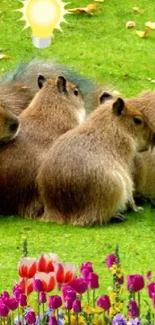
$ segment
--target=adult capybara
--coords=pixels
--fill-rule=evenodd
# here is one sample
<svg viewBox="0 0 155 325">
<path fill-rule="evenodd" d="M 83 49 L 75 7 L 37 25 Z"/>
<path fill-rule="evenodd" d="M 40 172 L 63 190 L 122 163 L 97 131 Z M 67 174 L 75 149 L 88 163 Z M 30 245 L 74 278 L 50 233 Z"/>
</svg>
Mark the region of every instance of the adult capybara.
<svg viewBox="0 0 155 325">
<path fill-rule="evenodd" d="M 18 117 L 8 110 L 3 107 L 1 103 L 0 104 L 0 146 L 7 143 L 7 142 L 11 141 L 17 137 L 19 130 L 19 121 Z"/>
</svg>

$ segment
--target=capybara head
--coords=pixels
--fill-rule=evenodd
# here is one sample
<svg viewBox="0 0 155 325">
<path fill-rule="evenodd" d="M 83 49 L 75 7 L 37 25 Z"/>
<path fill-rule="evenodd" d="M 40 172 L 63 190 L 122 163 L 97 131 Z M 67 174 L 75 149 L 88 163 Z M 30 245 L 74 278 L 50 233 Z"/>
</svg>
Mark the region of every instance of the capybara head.
<svg viewBox="0 0 155 325">
<path fill-rule="evenodd" d="M 77 109 L 77 116 L 79 120 L 79 123 L 83 121 L 85 117 L 85 113 L 84 102 L 81 94 L 79 90 L 76 85 L 68 81 L 62 76 L 57 76 L 59 77 L 55 80 L 56 79 L 45 79 L 45 77 L 41 75 L 39 75 L 38 80 L 38 84 L 39 88 L 42 88 L 46 83 L 51 84 L 55 84 L 55 85 L 60 96 L 62 96 L 64 100 L 69 100 L 74 109 Z"/>
<path fill-rule="evenodd" d="M 120 98 L 118 98 L 113 104 L 113 111 L 114 115 L 118 117 L 121 126 L 124 130 L 124 132 L 128 131 L 128 134 L 135 140 L 136 148 L 137 151 L 141 152 L 149 149 L 149 147 L 154 145 L 155 143 L 155 136 L 154 131 L 147 120 L 141 112 L 136 107 L 136 106 L 130 104 L 128 101 L 124 102 L 124 100 Z"/>
<path fill-rule="evenodd" d="M 6 109 L 0 104 L 0 143 L 6 143 L 12 140 L 18 135 L 19 129 L 19 121 L 18 117 L 8 110 Z"/>
</svg>

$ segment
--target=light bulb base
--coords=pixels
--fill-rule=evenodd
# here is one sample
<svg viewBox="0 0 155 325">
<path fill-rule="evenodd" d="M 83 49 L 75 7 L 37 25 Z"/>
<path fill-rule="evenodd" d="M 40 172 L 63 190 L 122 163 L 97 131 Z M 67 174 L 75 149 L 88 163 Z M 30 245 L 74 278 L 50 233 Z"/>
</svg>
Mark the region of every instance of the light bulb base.
<svg viewBox="0 0 155 325">
<path fill-rule="evenodd" d="M 33 35 L 32 38 L 32 42 L 35 47 L 41 49 L 48 47 L 51 43 L 52 42 L 52 38 L 51 36 L 46 38 L 40 38 Z"/>
</svg>

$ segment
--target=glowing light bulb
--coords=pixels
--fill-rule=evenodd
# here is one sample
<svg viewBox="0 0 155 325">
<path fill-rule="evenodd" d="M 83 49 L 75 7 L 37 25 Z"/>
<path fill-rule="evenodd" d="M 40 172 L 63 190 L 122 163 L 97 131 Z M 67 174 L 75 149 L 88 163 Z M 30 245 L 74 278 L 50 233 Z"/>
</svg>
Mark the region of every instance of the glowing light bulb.
<svg viewBox="0 0 155 325">
<path fill-rule="evenodd" d="M 24 20 L 26 21 L 26 25 L 24 29 L 30 26 L 31 26 L 33 34 L 32 38 L 33 42 L 33 45 L 39 48 L 44 48 L 50 45 L 52 39 L 51 35 L 55 27 L 56 28 L 61 30 L 60 23 L 62 22 L 66 22 L 64 18 L 64 15 L 68 13 L 65 9 L 65 3 L 64 3 L 60 0 L 24 0 L 23 2 L 22 0 L 23 6 L 23 8 L 17 10 L 23 13 L 23 17 L 18 20 Z"/>
</svg>

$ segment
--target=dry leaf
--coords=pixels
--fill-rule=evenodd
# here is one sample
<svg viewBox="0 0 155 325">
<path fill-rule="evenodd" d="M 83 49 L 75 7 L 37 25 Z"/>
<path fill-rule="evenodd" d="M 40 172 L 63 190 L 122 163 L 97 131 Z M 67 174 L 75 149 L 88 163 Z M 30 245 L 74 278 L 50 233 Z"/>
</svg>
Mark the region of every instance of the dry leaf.
<svg viewBox="0 0 155 325">
<path fill-rule="evenodd" d="M 150 32 L 149 28 L 145 27 L 145 30 L 143 31 L 136 31 L 136 35 L 141 38 L 144 38 L 146 36 L 148 36 L 146 35 Z"/>
<path fill-rule="evenodd" d="M 133 7 L 132 9 L 137 12 L 141 13 L 142 15 L 144 12 L 144 10 L 138 7 Z"/>
<path fill-rule="evenodd" d="M 153 30 L 155 30 L 155 22 L 147 22 L 146 21 L 145 26 Z"/>
<path fill-rule="evenodd" d="M 12 57 L 10 55 L 2 54 L 0 54 L 0 60 L 3 59 L 10 59 Z"/>
<path fill-rule="evenodd" d="M 136 23 L 133 21 L 128 21 L 126 24 L 126 28 L 129 28 L 136 27 Z"/>
<path fill-rule="evenodd" d="M 75 13 L 86 13 L 90 15 L 93 15 L 92 11 L 95 10 L 96 10 L 96 4 L 91 4 L 86 7 L 77 8 L 69 9 L 67 11 Z"/>
</svg>

